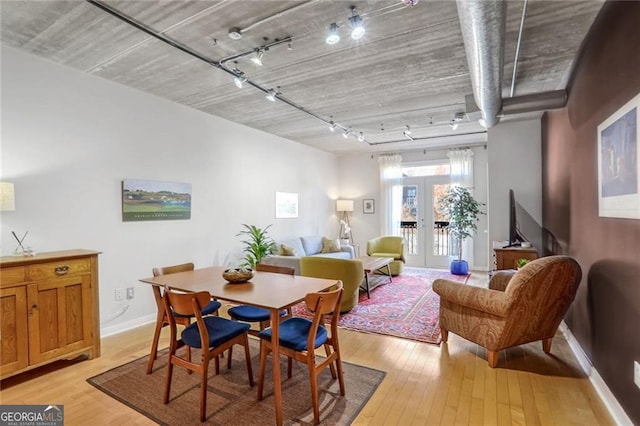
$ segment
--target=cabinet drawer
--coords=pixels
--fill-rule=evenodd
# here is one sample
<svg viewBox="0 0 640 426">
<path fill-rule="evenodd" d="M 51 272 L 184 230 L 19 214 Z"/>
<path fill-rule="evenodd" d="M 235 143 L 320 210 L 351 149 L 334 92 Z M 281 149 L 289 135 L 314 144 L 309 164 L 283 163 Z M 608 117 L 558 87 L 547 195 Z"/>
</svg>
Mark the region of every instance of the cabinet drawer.
<svg viewBox="0 0 640 426">
<path fill-rule="evenodd" d="M 81 259 L 76 259 L 38 264 L 28 266 L 28 274 L 31 281 L 54 278 L 64 276 L 87 273 L 90 272 L 91 266 L 89 258 L 85 258 Z"/>
<path fill-rule="evenodd" d="M 0 269 L 0 288 L 5 288 L 14 286 L 16 284 L 20 284 L 26 281 L 26 267 L 14 267 L 12 268 L 4 268 Z"/>
</svg>

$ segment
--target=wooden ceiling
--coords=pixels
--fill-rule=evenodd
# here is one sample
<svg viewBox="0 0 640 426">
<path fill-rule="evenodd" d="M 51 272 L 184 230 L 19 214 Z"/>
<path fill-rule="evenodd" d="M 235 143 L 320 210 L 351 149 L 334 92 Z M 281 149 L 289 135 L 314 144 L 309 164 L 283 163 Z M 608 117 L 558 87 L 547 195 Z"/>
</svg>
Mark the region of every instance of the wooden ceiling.
<svg viewBox="0 0 640 426">
<path fill-rule="evenodd" d="M 424 145 L 451 145 L 484 135 L 485 130 L 465 116 L 455 131 L 448 125 L 455 114 L 466 111 L 465 96 L 473 93 L 455 1 L 420 0 L 414 7 L 406 6 L 399 0 L 361 1 L 318 0 L 298 1 L 219 0 L 215 1 L 103 1 L 105 8 L 88 1 L 1 1 L 1 43 L 79 70 L 129 86 L 217 116 L 331 152 L 365 151 L 399 149 L 416 144 L 402 134 L 409 125 L 412 137 Z M 578 49 L 602 5 L 602 0 L 528 1 L 514 85 L 514 96 L 545 92 L 564 88 Z M 524 1 L 508 0 L 504 62 L 503 98 L 509 97 Z M 247 53 L 237 59 L 237 66 L 255 86 L 236 87 L 229 72 L 235 65 L 232 60 L 221 66 L 222 59 Z M 361 40 L 350 39 L 351 5 L 365 22 L 366 34 Z M 282 42 L 266 50 L 261 67 L 249 61 L 255 48 L 291 37 L 291 43 Z M 324 43 L 330 23 L 338 23 L 341 41 L 333 46 Z M 332 120 L 353 132 L 348 139 L 329 131 L 326 123 Z M 281 100 L 268 102 L 262 89 L 279 89 Z M 138 28 L 104 10 L 108 8 L 139 23 Z M 241 28 L 241 40 L 230 39 L 229 29 Z M 173 45 L 144 32 L 141 27 L 157 33 Z M 356 139 L 362 131 L 365 141 Z"/>
</svg>

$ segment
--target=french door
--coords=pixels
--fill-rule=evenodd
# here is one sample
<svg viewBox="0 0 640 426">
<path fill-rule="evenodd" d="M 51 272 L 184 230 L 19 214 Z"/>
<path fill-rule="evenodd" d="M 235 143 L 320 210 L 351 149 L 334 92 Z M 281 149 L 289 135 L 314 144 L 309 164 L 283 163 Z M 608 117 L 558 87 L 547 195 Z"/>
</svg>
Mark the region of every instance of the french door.
<svg viewBox="0 0 640 426">
<path fill-rule="evenodd" d="M 439 268 L 448 268 L 450 263 L 449 252 L 449 240 L 447 227 L 448 219 L 439 214 L 438 200 L 447 192 L 450 186 L 450 177 L 446 176 L 404 177 L 403 184 L 401 232 L 405 240 L 406 262 L 408 266 Z"/>
</svg>

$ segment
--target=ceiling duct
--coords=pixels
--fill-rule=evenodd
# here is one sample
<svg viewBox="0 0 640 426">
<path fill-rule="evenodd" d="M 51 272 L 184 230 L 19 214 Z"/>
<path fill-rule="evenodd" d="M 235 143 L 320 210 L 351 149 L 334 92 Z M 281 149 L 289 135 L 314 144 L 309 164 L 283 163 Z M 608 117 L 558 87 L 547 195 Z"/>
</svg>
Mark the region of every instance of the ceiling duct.
<svg viewBox="0 0 640 426">
<path fill-rule="evenodd" d="M 502 107 L 502 98 L 501 93 L 503 69 L 505 28 L 506 24 L 506 2 L 499 0 L 487 0 L 483 1 L 471 0 L 457 0 L 457 7 L 475 101 L 481 112 L 487 128 L 494 126 L 498 121 L 497 117 Z"/>
<path fill-rule="evenodd" d="M 504 99 L 502 103 L 502 116 L 531 112 L 544 111 L 562 108 L 566 105 L 567 99 L 567 94 L 566 90 L 558 90 L 555 91 L 531 94 Z"/>
</svg>

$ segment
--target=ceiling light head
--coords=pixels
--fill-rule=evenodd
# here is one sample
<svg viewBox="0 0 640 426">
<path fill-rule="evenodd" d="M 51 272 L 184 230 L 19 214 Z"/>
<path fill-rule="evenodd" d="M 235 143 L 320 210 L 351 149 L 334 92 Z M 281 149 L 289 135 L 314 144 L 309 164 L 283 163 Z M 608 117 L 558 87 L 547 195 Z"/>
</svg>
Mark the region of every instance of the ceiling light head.
<svg viewBox="0 0 640 426">
<path fill-rule="evenodd" d="M 365 33 L 364 23 L 360 16 L 356 14 L 356 7 L 352 5 L 351 10 L 352 16 L 348 19 L 351 23 L 352 28 L 351 39 L 357 40 L 363 37 Z"/>
<path fill-rule="evenodd" d="M 229 37 L 233 40 L 239 40 L 242 38 L 241 29 L 237 27 L 232 27 L 234 28 L 230 28 L 228 33 Z"/>
<path fill-rule="evenodd" d="M 419 0 L 402 0 L 402 3 L 407 6 L 412 6 L 410 7 L 417 5 Z"/>
<path fill-rule="evenodd" d="M 411 129 L 409 125 L 406 125 L 406 131 L 403 133 L 408 134 L 410 135 L 411 133 Z"/>
<path fill-rule="evenodd" d="M 363 132 L 359 132 L 358 137 L 358 141 L 360 142 L 364 142 L 365 138 Z"/>
<path fill-rule="evenodd" d="M 354 40 L 358 40 L 362 38 L 364 36 L 365 32 L 365 28 L 362 19 L 358 16 L 360 15 L 356 15 L 350 18 L 351 24 L 353 28 L 351 34 L 351 38 Z"/>
<path fill-rule="evenodd" d="M 247 77 L 243 74 L 245 73 L 240 72 L 240 74 L 236 75 L 233 80 L 234 80 L 234 84 L 239 88 L 242 88 L 244 83 L 247 81 Z"/>
<path fill-rule="evenodd" d="M 340 37 L 338 33 L 338 27 L 336 23 L 332 23 L 330 26 L 329 33 L 325 40 L 326 44 L 333 45 L 339 42 L 340 41 Z"/>
<path fill-rule="evenodd" d="M 337 126 L 332 119 L 329 123 L 329 129 L 331 132 L 335 132 L 335 130 Z"/>
<path fill-rule="evenodd" d="M 342 134 L 344 138 L 348 138 L 351 132 L 350 133 L 350 129 L 345 129 Z"/>
<path fill-rule="evenodd" d="M 458 126 L 458 122 L 454 119 L 452 119 L 449 124 L 450 128 L 455 131 L 456 130 Z"/>
<path fill-rule="evenodd" d="M 254 64 L 261 66 L 263 65 L 262 59 L 264 54 L 264 50 L 260 49 L 257 49 L 255 53 L 250 59 Z"/>
<path fill-rule="evenodd" d="M 269 89 L 267 94 L 266 95 L 266 99 L 268 99 L 270 101 L 275 102 L 277 93 L 274 89 Z"/>
</svg>

